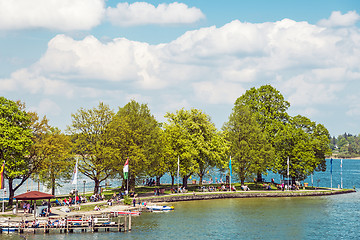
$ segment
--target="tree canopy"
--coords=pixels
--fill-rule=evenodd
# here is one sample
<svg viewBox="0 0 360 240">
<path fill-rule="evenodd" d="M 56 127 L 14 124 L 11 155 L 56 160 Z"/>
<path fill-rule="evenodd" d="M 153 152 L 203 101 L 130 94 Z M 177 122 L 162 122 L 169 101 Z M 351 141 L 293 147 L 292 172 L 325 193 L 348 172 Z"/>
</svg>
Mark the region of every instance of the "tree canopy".
<svg viewBox="0 0 360 240">
<path fill-rule="evenodd" d="M 180 173 L 183 178 L 183 185 L 186 186 L 188 177 L 195 173 L 200 177 L 200 183 L 203 177 L 210 167 L 221 166 L 225 156 L 225 148 L 222 137 L 217 131 L 209 116 L 197 109 L 188 110 L 182 109 L 174 113 L 168 113 L 164 116 L 168 119 L 168 123 L 164 123 L 164 128 L 167 135 L 173 152 L 172 157 L 175 161 L 178 157 L 180 160 Z"/>
<path fill-rule="evenodd" d="M 232 170 L 238 174 L 242 184 L 244 184 L 245 178 L 260 173 L 267 173 L 267 168 L 265 163 L 272 159 L 274 154 L 274 151 L 272 146 L 268 140 L 266 134 L 268 133 L 261 131 L 260 125 L 256 120 L 256 115 L 252 113 L 248 107 L 244 105 L 235 105 L 227 123 L 225 123 L 223 128 L 225 137 L 230 147 L 229 153 L 232 160 Z"/>
<path fill-rule="evenodd" d="M 95 184 L 94 189 L 94 193 L 98 193 L 101 182 L 114 175 L 113 167 L 114 163 L 111 157 L 112 150 L 110 142 L 110 137 L 108 133 L 108 127 L 114 115 L 113 111 L 104 103 L 100 102 L 98 106 L 91 109 L 79 109 L 77 113 L 72 114 L 72 125 L 68 127 L 68 131 L 71 135 L 73 144 L 73 152 L 79 160 L 78 168 L 81 173 L 93 180 Z M 72 164 L 76 164 L 74 160 Z"/>
</svg>

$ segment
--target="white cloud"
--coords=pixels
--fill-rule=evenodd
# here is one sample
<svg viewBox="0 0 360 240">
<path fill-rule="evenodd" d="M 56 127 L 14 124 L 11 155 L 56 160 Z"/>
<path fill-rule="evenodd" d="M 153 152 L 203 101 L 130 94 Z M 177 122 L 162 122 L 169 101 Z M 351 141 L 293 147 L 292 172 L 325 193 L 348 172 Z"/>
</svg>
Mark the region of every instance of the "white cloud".
<svg viewBox="0 0 360 240">
<path fill-rule="evenodd" d="M 8 78 L 0 79 L 1 92 L 15 92 L 19 89 L 35 95 L 54 96 L 64 96 L 69 99 L 115 99 L 125 101 L 133 96 L 152 103 L 159 101 L 161 108 L 168 108 L 187 105 L 191 107 L 198 102 L 205 104 L 231 104 L 248 88 L 265 84 L 272 84 L 290 101 L 293 107 L 308 115 L 321 114 L 321 106 L 336 103 L 344 89 L 358 89 L 360 77 L 360 30 L 355 27 L 338 29 L 321 27 L 304 22 L 297 22 L 287 19 L 281 21 L 256 24 L 234 21 L 218 28 L 214 26 L 187 32 L 172 42 L 156 45 L 119 38 L 103 43 L 93 36 L 88 36 L 81 40 L 77 40 L 65 35 L 57 35 L 48 44 L 48 49 L 38 61 L 29 67 L 16 71 Z M 157 112 L 165 112 L 161 109 L 153 109 Z M 348 113 L 355 114 L 356 108 Z"/>
<path fill-rule="evenodd" d="M 49 99 L 45 98 L 46 99 L 42 99 L 37 107 L 33 107 L 28 110 L 37 112 L 39 116 L 48 115 L 55 116 L 59 116 L 61 112 L 61 108 L 53 101 Z"/>
<path fill-rule="evenodd" d="M 215 82 L 205 81 L 203 82 L 198 82 L 193 84 L 193 88 L 196 95 L 200 98 L 202 102 L 213 104 L 225 103 L 229 104 L 233 104 L 238 97 L 245 93 L 245 89 L 239 84 L 228 82 Z"/>
<path fill-rule="evenodd" d="M 86 30 L 98 25 L 101 21 L 104 15 L 105 9 L 104 4 L 104 0 L 22 0 L 11 1 L 7 0 L 0 0 L 0 29 L 10 30 L 15 29 L 38 28 L 56 29 L 68 31 L 73 30 Z"/>
<path fill-rule="evenodd" d="M 360 16 L 355 12 L 357 11 L 350 11 L 342 15 L 340 11 L 333 11 L 329 19 L 323 19 L 318 22 L 318 25 L 328 27 L 345 27 L 352 26 L 355 24 L 360 20 Z"/>
<path fill-rule="evenodd" d="M 190 8 L 185 4 L 176 2 L 168 4 L 159 4 L 156 8 L 154 5 L 144 2 L 136 2 L 131 4 L 127 3 L 118 3 L 116 8 L 108 7 L 106 11 L 107 18 L 113 25 L 126 26 L 142 25 L 153 24 L 184 24 L 192 23 L 196 22 L 205 17 L 201 10 L 195 7 Z"/>
</svg>

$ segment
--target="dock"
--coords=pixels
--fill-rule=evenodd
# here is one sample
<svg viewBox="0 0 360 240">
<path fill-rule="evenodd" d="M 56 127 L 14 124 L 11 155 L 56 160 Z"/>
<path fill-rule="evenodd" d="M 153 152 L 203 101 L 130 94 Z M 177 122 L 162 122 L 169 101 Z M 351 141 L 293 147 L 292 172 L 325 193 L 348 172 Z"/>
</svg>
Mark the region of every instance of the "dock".
<svg viewBox="0 0 360 240">
<path fill-rule="evenodd" d="M 0 223 L 0 233 L 11 233 L 16 232 L 20 234 L 25 233 L 48 233 L 52 232 L 63 233 L 72 233 L 76 231 L 87 232 L 111 231 L 124 232 L 131 231 L 131 220 L 132 214 L 118 214 L 115 216 L 108 213 L 102 213 L 104 214 L 88 215 L 69 216 L 61 217 L 53 217 L 29 219 L 15 220 L 11 220 L 11 218 Z"/>
</svg>

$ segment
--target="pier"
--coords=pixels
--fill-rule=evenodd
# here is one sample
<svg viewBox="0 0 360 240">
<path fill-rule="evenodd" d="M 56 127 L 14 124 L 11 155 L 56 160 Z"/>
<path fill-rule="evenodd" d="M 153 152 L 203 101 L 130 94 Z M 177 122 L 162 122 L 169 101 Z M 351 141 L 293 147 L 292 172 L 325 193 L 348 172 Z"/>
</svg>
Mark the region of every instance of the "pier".
<svg viewBox="0 0 360 240">
<path fill-rule="evenodd" d="M 84 232 L 115 231 L 122 232 L 131 231 L 131 214 L 118 214 L 114 217 L 111 213 L 103 213 L 103 214 L 74 216 L 56 217 L 52 217 L 28 219 L 16 220 L 11 220 L 11 218 L 0 223 L 0 233 L 10 233 L 17 232 L 21 234 L 26 232 L 27 233 L 48 233 L 52 232 L 63 233 L 72 233 L 76 231 Z"/>
</svg>

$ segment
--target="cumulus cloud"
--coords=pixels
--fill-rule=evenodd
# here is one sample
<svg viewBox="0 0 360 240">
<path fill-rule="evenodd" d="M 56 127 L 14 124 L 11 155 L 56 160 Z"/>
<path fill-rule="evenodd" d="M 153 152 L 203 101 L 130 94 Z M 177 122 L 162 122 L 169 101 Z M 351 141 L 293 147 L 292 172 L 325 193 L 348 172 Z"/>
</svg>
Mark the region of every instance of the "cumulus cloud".
<svg viewBox="0 0 360 240">
<path fill-rule="evenodd" d="M 189 7 L 185 4 L 176 2 L 168 4 L 164 3 L 157 6 L 144 2 L 136 2 L 131 4 L 127 3 L 118 3 L 115 8 L 109 7 L 106 10 L 106 14 L 108 19 L 113 25 L 126 26 L 142 25 L 153 24 L 184 24 L 192 23 L 196 22 L 205 17 L 201 10 L 195 7 Z"/>
<path fill-rule="evenodd" d="M 144 96 L 148 100 L 153 93 L 157 93 L 152 98 L 165 99 L 164 95 L 170 96 L 175 92 L 181 95 L 189 105 L 196 101 L 212 104 L 231 104 L 248 88 L 265 84 L 271 84 L 277 87 L 294 106 L 303 109 L 309 114 L 318 114 L 317 104 L 327 104 L 338 100 L 338 93 L 360 80 L 360 32 L 358 28 L 342 29 L 324 28 L 304 22 L 298 22 L 288 19 L 280 21 L 255 24 L 241 22 L 236 20 L 221 27 L 209 27 L 187 32 L 172 42 L 155 45 L 118 38 L 103 43 L 92 35 L 78 41 L 66 35 L 57 35 L 48 44 L 48 49 L 40 59 L 30 67 L 16 71 L 8 78 L 0 80 L 2 91 L 15 91 L 19 85 L 33 94 L 54 95 L 63 95 L 70 99 L 76 97 L 85 97 L 114 96 L 120 94 L 124 96 Z M 183 99 L 177 98 L 175 102 L 181 103 Z"/>
<path fill-rule="evenodd" d="M 339 11 L 334 11 L 329 18 L 330 19 L 323 19 L 318 22 L 318 25 L 328 27 L 345 27 L 352 26 L 357 23 L 360 19 L 360 16 L 358 15 L 356 11 L 350 11 L 344 14 L 343 14 Z"/>
<path fill-rule="evenodd" d="M 18 0 L 14 1 L 4 0 L 0 0 L 0 29 L 6 29 L 4 30 L 15 29 L 38 28 L 56 29 L 68 31 L 73 30 L 85 30 L 90 29 L 100 23 L 104 15 L 105 9 L 104 4 L 104 0 L 31 0 L 33 1 L 25 0 Z"/>
<path fill-rule="evenodd" d="M 203 102 L 212 104 L 227 103 L 234 103 L 237 98 L 244 93 L 245 93 L 245 89 L 239 84 L 234 83 L 230 82 L 211 82 L 205 81 L 203 82 L 198 82 L 193 84 L 194 91 L 196 95 Z"/>
</svg>

